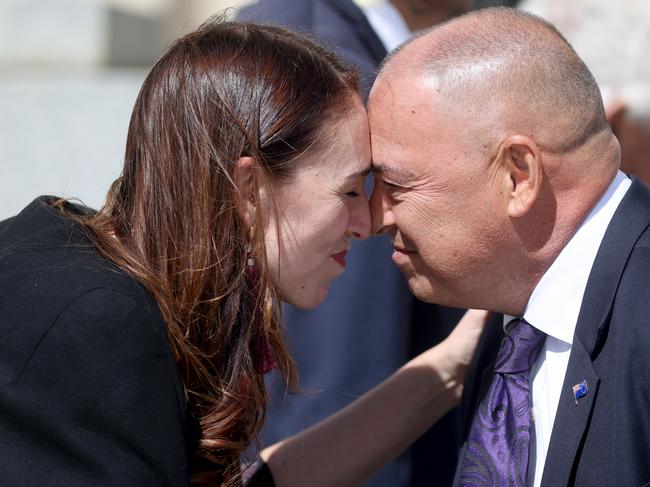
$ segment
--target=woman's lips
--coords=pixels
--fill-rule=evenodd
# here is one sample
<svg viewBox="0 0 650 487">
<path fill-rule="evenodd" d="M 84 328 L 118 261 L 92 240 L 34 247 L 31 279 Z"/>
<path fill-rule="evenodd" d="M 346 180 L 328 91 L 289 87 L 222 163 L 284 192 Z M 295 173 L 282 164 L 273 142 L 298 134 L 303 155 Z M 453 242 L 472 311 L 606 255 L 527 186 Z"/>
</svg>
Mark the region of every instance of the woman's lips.
<svg viewBox="0 0 650 487">
<path fill-rule="evenodd" d="M 344 268 L 346 267 L 346 263 L 345 258 L 347 254 L 347 250 L 345 250 L 338 253 L 331 255 L 331 258 L 334 260 Z"/>
</svg>

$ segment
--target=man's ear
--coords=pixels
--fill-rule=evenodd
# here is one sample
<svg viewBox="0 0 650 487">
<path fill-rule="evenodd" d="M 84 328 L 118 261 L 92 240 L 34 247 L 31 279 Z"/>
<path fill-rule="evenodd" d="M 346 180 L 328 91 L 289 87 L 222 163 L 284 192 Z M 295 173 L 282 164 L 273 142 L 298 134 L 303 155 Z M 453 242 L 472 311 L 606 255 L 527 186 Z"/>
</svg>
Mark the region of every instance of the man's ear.
<svg viewBox="0 0 650 487">
<path fill-rule="evenodd" d="M 518 218 L 523 216 L 533 207 L 539 196 L 543 176 L 541 154 L 538 146 L 531 138 L 521 135 L 514 135 L 506 138 L 501 144 L 498 155 L 503 194 L 507 199 L 506 203 L 508 215 L 512 218 Z"/>
<path fill-rule="evenodd" d="M 625 102 L 618 98 L 610 100 L 605 107 L 606 117 L 615 135 L 620 130 L 620 126 L 627 111 L 627 106 Z"/>
<path fill-rule="evenodd" d="M 238 212 L 245 222 L 248 227 L 252 227 L 255 223 L 256 216 L 255 195 L 255 163 L 253 157 L 245 156 L 238 159 L 235 165 L 233 177 L 234 183 L 236 187 L 236 194 L 235 198 Z"/>
</svg>

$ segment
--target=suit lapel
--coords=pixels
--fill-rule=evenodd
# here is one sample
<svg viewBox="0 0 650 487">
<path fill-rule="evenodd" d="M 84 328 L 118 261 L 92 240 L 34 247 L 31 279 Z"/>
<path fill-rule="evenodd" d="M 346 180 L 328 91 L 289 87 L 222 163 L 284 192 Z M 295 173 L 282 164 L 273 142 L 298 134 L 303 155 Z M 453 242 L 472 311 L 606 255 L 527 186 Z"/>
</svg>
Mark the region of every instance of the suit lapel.
<svg viewBox="0 0 650 487">
<path fill-rule="evenodd" d="M 597 346 L 599 345 L 609 323 L 609 317 L 619 283 L 630 255 L 637 241 L 650 223 L 650 191 L 634 177 L 633 182 L 614 215 L 601 244 L 592 268 L 587 284 L 576 328 L 576 336 L 580 338 L 589 353 L 593 356 Z"/>
<path fill-rule="evenodd" d="M 650 195 L 643 185 L 633 177 L 633 182 L 611 221 L 598 252 L 589 277 L 576 327 L 575 336 L 553 428 L 542 480 L 542 487 L 553 487 L 570 483 L 574 477 L 578 452 L 583 442 L 596 399 L 600 380 L 593 366 L 593 361 L 602 346 L 609 324 L 613 304 L 620 280 L 631 252 L 640 236 L 650 223 Z M 584 380 L 588 383 L 588 393 L 576 401 L 572 387 Z"/>
<path fill-rule="evenodd" d="M 590 419 L 600 380 L 593 367 L 592 360 L 589 353 L 578 339 L 574 339 L 572 350 L 559 402 L 549 448 L 546 459 L 541 487 L 556 487 L 562 485 L 566 485 L 571 477 L 576 454 L 581 444 Z M 576 401 L 573 391 L 572 386 L 580 383 L 586 381 L 588 388 L 587 394 Z"/>
</svg>

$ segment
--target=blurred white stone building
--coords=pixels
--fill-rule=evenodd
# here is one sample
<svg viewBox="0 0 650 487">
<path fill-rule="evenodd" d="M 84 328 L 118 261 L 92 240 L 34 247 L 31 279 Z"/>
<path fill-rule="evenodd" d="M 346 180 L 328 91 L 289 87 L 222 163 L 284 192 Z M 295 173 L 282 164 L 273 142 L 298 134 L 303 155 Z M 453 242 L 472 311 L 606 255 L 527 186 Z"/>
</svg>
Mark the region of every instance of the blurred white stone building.
<svg viewBox="0 0 650 487">
<path fill-rule="evenodd" d="M 53 194 L 78 198 L 94 208 L 100 206 L 110 183 L 120 172 L 131 107 L 146 73 L 171 40 L 197 25 L 211 14 L 246 3 L 241 0 L 0 0 L 0 220 L 13 215 L 40 194 Z"/>
</svg>

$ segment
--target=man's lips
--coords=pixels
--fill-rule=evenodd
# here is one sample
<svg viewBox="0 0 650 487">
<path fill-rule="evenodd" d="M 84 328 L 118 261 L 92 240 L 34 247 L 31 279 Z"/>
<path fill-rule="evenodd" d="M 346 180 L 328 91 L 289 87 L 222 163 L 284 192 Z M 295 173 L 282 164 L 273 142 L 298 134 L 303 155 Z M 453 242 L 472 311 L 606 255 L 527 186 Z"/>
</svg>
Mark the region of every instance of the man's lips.
<svg viewBox="0 0 650 487">
<path fill-rule="evenodd" d="M 407 249 L 398 245 L 393 245 L 394 252 L 396 252 L 407 255 L 411 255 L 416 253 L 416 251 Z"/>
<path fill-rule="evenodd" d="M 346 267 L 346 263 L 345 258 L 347 254 L 347 249 L 342 251 L 335 254 L 331 255 L 331 258 L 341 265 L 341 266 L 345 268 Z"/>
</svg>

